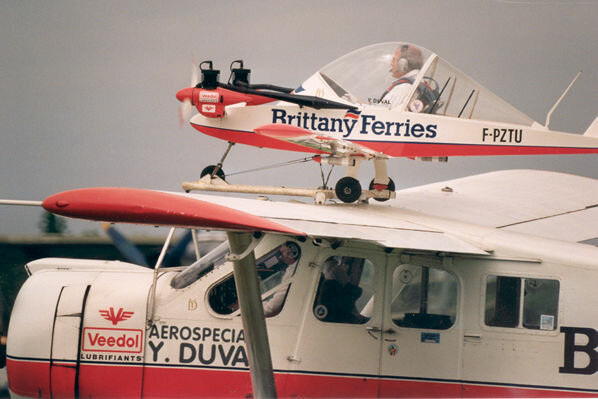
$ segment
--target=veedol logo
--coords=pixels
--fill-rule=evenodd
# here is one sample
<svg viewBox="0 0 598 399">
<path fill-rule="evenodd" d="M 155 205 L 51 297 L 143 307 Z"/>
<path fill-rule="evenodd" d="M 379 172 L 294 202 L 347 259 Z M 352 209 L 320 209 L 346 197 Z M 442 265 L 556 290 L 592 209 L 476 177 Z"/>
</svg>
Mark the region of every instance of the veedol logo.
<svg viewBox="0 0 598 399">
<path fill-rule="evenodd" d="M 134 312 L 130 311 L 126 311 L 125 312 L 123 308 L 119 308 L 118 312 L 115 314 L 113 306 L 108 309 L 110 310 L 99 310 L 100 315 L 105 319 L 111 321 L 113 325 L 117 325 L 120 321 L 124 321 L 128 319 L 133 316 Z"/>
<path fill-rule="evenodd" d="M 85 327 L 83 331 L 84 336 L 82 350 L 86 351 L 105 352 L 141 353 L 142 349 L 143 331 L 135 329 L 123 329 L 101 328 Z"/>
<path fill-rule="evenodd" d="M 216 111 L 216 105 L 208 104 L 202 104 L 202 112 L 211 113 L 217 112 Z"/>
<path fill-rule="evenodd" d="M 211 92 L 201 91 L 199 95 L 199 98 L 200 102 L 205 103 L 217 103 L 219 99 L 219 93 L 217 92 Z"/>
</svg>

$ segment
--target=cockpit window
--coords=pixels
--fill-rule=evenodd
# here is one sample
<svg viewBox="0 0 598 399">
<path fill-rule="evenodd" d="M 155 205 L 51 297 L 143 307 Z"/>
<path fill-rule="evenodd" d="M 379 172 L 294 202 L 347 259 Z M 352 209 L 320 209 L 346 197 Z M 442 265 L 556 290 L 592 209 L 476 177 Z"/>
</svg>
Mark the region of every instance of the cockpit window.
<svg viewBox="0 0 598 399">
<path fill-rule="evenodd" d="M 370 319 L 373 308 L 373 297 L 375 288 L 374 271 L 373 265 L 369 260 L 347 256 L 340 257 L 334 256 L 327 259 L 324 263 L 313 310 L 315 317 L 326 322 L 357 324 L 364 324 Z"/>
<path fill-rule="evenodd" d="M 398 80 L 396 70 L 399 66 L 406 70 L 412 71 L 421 69 L 432 53 L 425 49 L 408 44 L 395 42 L 397 43 L 381 43 L 362 48 L 348 54 L 336 60 L 322 68 L 319 73 L 333 89 L 337 96 L 357 104 L 378 104 L 388 106 L 390 103 L 387 94 L 394 88 L 390 87 Z M 399 58 L 395 60 L 398 50 Z M 403 50 L 404 57 L 400 57 Z M 414 54 L 415 50 L 419 54 Z M 331 86 L 330 82 L 335 82 Z"/>
<path fill-rule="evenodd" d="M 361 106 L 369 105 L 416 113 L 427 113 L 445 116 L 489 121 L 513 123 L 530 126 L 534 123 L 532 119 L 427 49 L 410 43 L 392 42 L 373 45 L 359 49 L 339 58 L 322 68 L 308 79 L 296 90 L 297 94 L 308 94 Z"/>
<path fill-rule="evenodd" d="M 476 82 L 441 58 L 435 58 L 426 69 L 418 89 L 407 103 L 407 110 L 413 112 L 424 112 L 460 118 L 522 124 L 530 126 L 534 121 L 526 115 L 500 98 L 490 91 Z M 420 88 L 426 86 L 433 90 L 434 98 L 431 102 L 425 98 L 421 97 Z"/>
<path fill-rule="evenodd" d="M 259 278 L 265 317 L 276 316 L 282 309 L 301 255 L 301 249 L 298 244 L 292 241 L 287 241 L 255 261 Z M 211 308 L 218 314 L 226 315 L 238 313 L 239 306 L 233 273 L 217 284 L 209 291 L 208 300 Z"/>
<path fill-rule="evenodd" d="M 224 263 L 226 255 L 230 252 L 228 241 L 224 241 L 215 248 L 199 259 L 182 272 L 174 277 L 171 281 L 171 286 L 176 289 L 181 289 L 190 285 L 211 271 L 216 267 Z"/>
</svg>

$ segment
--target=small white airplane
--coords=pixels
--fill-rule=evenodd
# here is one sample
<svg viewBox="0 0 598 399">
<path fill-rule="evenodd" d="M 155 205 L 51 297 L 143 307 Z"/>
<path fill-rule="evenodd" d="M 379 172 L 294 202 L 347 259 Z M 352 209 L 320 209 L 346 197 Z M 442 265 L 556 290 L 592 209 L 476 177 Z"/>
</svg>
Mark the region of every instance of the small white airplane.
<svg viewBox="0 0 598 399">
<path fill-rule="evenodd" d="M 373 45 L 352 52 L 332 62 L 319 70 L 294 90 L 270 85 L 253 85 L 249 83 L 249 70 L 244 68 L 242 61 L 233 61 L 229 83 L 219 83 L 219 71 L 213 69 L 211 60 L 200 64 L 202 75 L 201 83 L 177 92 L 177 98 L 186 105 L 185 116 L 195 107 L 200 112 L 190 120 L 192 126 L 200 132 L 230 142 L 284 150 L 315 153 L 313 160 L 324 163 L 347 166 L 347 175 L 336 183 L 334 192 L 337 198 L 348 203 L 363 199 L 372 198 L 382 201 L 392 197 L 396 184 L 388 177 L 386 160 L 393 157 L 406 157 L 422 160 L 445 161 L 450 156 L 466 156 L 598 153 L 598 118 L 593 122 L 583 135 L 549 131 L 550 116 L 564 95 L 548 114 L 543 126 L 507 103 L 432 52 L 410 43 L 391 42 Z M 363 191 L 357 177 L 362 160 L 374 160 L 375 176 L 367 190 Z M 206 167 L 201 175 L 225 177 L 221 167 L 230 145 L 219 164 Z"/>
<path fill-rule="evenodd" d="M 551 172 L 512 170 L 463 178 L 399 191 L 397 199 L 381 204 L 310 204 L 121 188 L 91 188 L 63 192 L 45 199 L 43 207 L 58 214 L 85 219 L 228 230 L 230 246 L 225 243 L 187 267 L 150 269 L 128 263 L 78 259 L 43 259 L 27 264 L 30 275 L 15 301 L 9 328 L 7 367 L 11 393 L 26 397 L 237 397 L 278 395 L 282 397 L 483 397 L 573 397 L 598 396 L 598 297 L 594 286 L 598 276 L 598 247 L 578 242 L 598 237 L 598 180 Z M 243 292 L 242 286 L 253 280 L 245 272 L 256 272 L 254 297 Z M 245 306 L 253 302 L 260 311 L 247 317 Z M 246 237 L 243 246 L 235 240 Z"/>
</svg>

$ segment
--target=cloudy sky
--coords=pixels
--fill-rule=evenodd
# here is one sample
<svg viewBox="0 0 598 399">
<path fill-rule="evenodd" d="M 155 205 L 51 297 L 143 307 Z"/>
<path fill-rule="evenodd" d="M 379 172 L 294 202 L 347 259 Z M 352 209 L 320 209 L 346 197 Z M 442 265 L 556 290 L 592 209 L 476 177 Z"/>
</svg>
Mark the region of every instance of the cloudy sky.
<svg viewBox="0 0 598 399">
<path fill-rule="evenodd" d="M 406 41 L 431 49 L 542 124 L 548 111 L 579 69 L 585 72 L 553 115 L 551 129 L 582 133 L 598 114 L 598 2 L 585 0 L 503 1 L 496 0 L 406 1 L 172 1 L 59 1 L 43 2 L 2 0 L 0 20 L 0 198 L 40 200 L 57 191 L 89 186 L 131 186 L 180 191 L 181 181 L 197 179 L 203 166 L 217 162 L 227 144 L 179 125 L 176 92 L 189 84 L 192 59 L 211 60 L 225 72 L 232 60 L 243 59 L 252 72 L 252 82 L 296 87 L 317 69 L 351 50 L 377 42 Z M 451 158 L 447 164 L 424 163 L 394 158 L 389 164 L 389 173 L 400 188 L 499 169 L 526 168 L 548 169 L 598 178 L 598 158 L 591 156 Z M 320 184 L 320 170 L 315 162 L 232 177 L 229 181 L 306 187 Z M 224 168 L 229 173 L 299 158 L 302 154 L 235 146 Z M 36 233 L 40 210 L 33 208 L 0 207 L 0 235 Z M 362 185 L 369 181 L 374 169 L 370 166 L 361 169 Z M 75 232 L 97 228 L 93 225 L 71 227 Z"/>
</svg>

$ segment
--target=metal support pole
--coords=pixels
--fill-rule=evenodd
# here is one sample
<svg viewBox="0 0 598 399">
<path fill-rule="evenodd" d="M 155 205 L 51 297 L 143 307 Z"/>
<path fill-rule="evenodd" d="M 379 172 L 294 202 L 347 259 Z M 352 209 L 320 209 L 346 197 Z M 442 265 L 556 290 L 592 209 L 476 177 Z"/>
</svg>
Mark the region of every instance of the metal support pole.
<svg viewBox="0 0 598 399">
<path fill-rule="evenodd" d="M 253 250 L 247 257 L 233 261 L 233 268 L 242 321 L 246 340 L 246 344 L 249 360 L 249 364 L 254 394 L 254 398 L 275 398 L 276 394 L 270 350 L 258 278 Z M 242 254 L 251 242 L 251 233 L 227 232 L 231 254 Z"/>
<path fill-rule="evenodd" d="M 222 169 L 223 163 L 232 147 L 235 143 L 236 142 L 230 142 L 229 140 L 227 148 L 224 153 L 220 161 L 216 166 L 212 172 L 211 177 L 213 178 L 217 176 L 218 171 Z"/>
</svg>

